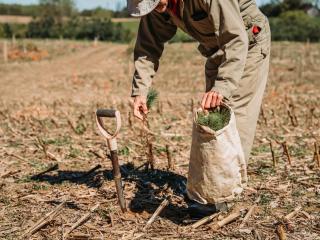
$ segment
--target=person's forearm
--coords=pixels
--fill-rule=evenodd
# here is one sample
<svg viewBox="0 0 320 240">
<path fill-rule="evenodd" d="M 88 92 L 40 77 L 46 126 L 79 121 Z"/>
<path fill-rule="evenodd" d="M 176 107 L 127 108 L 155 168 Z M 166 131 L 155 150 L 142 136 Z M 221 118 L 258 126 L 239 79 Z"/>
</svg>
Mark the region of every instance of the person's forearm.
<svg viewBox="0 0 320 240">
<path fill-rule="evenodd" d="M 138 96 L 144 96 L 146 97 L 150 88 L 152 84 L 152 81 L 155 75 L 157 67 L 157 63 L 155 63 L 149 60 L 145 57 L 141 57 L 137 59 L 136 59 L 134 64 L 135 66 L 135 71 L 132 82 L 132 92 L 131 97 Z"/>
<path fill-rule="evenodd" d="M 138 35 L 134 51 L 134 58 L 135 72 L 133 77 L 132 86 L 132 96 L 147 96 L 148 91 L 151 85 L 159 65 L 159 60 L 162 54 L 164 48 L 164 44 L 174 36 L 176 32 L 177 28 L 175 25 L 169 22 L 160 14 L 156 12 L 151 12 L 151 13 L 141 18 L 140 24 L 139 26 Z"/>
</svg>

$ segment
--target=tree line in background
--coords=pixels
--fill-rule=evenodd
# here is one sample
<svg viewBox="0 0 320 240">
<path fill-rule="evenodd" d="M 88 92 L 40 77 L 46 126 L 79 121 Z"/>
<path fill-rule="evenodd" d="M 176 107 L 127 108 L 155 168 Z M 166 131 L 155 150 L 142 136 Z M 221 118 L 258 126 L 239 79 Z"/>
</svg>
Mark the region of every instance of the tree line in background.
<svg viewBox="0 0 320 240">
<path fill-rule="evenodd" d="M 308 41 L 315 42 L 320 41 L 320 23 L 319 0 L 272 0 L 271 2 L 262 6 L 261 9 L 269 18 L 271 30 L 272 30 L 272 39 L 278 41 Z"/>
<path fill-rule="evenodd" d="M 6 4 L 0 3 L 0 15 L 6 15 L 25 16 L 37 16 L 39 12 L 39 5 L 29 5 L 11 4 Z"/>
<path fill-rule="evenodd" d="M 89 40 L 98 39 L 104 41 L 109 41 L 128 42 L 133 38 L 134 34 L 129 30 L 123 27 L 121 23 L 113 23 L 110 18 L 117 17 L 122 17 L 126 16 L 124 10 L 116 13 L 109 10 L 98 8 L 91 10 L 86 10 L 79 12 L 76 8 L 73 0 L 40 0 L 38 5 L 32 5 L 26 6 L 20 5 L 0 4 L 0 15 L 32 16 L 33 20 L 27 24 L 11 24 L 7 23 L 0 25 L 0 37 L 11 38 L 11 37 L 22 38 L 61 38 L 82 40 L 86 39 Z"/>
<path fill-rule="evenodd" d="M 77 18 L 73 18 L 66 21 L 61 22 L 57 22 L 54 18 L 46 17 L 38 21 L 34 21 L 29 23 L 27 29 L 25 33 L 25 37 L 30 38 L 60 38 L 82 40 L 91 40 L 96 39 L 104 41 L 127 42 L 131 40 L 133 36 L 129 30 L 123 28 L 122 23 L 112 23 L 111 19 L 95 18 L 85 19 Z"/>
<path fill-rule="evenodd" d="M 0 4 L 0 15 L 9 15 L 32 16 L 33 20 L 28 25 L 20 24 L 3 24 L 0 27 L 0 37 L 4 37 L 9 38 L 13 36 L 20 38 L 58 38 L 81 39 L 93 39 L 98 38 L 101 40 L 126 42 L 133 40 L 137 30 L 137 24 L 129 28 L 120 23 L 114 24 L 110 18 L 121 17 L 129 17 L 126 9 L 115 12 L 101 8 L 79 11 L 76 8 L 73 0 L 39 0 L 39 5 L 32 5 L 26 6 L 14 4 Z M 272 0 L 267 4 L 261 6 L 261 10 L 269 17 L 273 40 L 302 41 L 309 41 L 313 42 L 320 41 L 320 20 L 319 5 L 320 0 Z M 180 31 L 172 42 L 187 42 L 192 41 L 192 39 Z"/>
<path fill-rule="evenodd" d="M 39 0 L 39 4 L 26 5 L 16 4 L 8 4 L 0 3 L 0 15 L 28 16 L 34 17 L 38 17 L 42 15 L 41 11 L 44 5 L 49 5 L 54 6 L 55 10 L 59 12 L 62 16 L 69 17 L 76 15 L 80 16 L 93 17 L 106 17 L 110 18 L 115 17 L 130 17 L 126 9 L 115 11 L 110 10 L 99 7 L 92 9 L 87 9 L 80 11 L 76 9 L 75 5 L 73 0 Z"/>
</svg>

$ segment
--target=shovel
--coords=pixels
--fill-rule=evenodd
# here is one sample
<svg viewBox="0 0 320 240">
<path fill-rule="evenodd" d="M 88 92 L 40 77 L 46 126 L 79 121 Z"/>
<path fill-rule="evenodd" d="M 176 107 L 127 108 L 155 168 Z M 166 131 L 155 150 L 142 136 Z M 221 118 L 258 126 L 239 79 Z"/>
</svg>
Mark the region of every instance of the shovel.
<svg viewBox="0 0 320 240">
<path fill-rule="evenodd" d="M 116 110 L 100 109 L 98 109 L 96 113 L 96 122 L 99 130 L 102 135 L 102 136 L 106 138 L 107 146 L 109 147 L 113 169 L 113 173 L 118 199 L 119 204 L 121 209 L 123 213 L 127 211 L 123 191 L 121 177 L 119 162 L 118 157 L 117 146 L 117 142 L 116 138 L 120 130 L 121 126 L 121 119 L 120 112 Z M 104 126 L 102 119 L 104 118 L 115 118 L 116 120 L 116 129 L 114 133 L 108 132 Z"/>
</svg>

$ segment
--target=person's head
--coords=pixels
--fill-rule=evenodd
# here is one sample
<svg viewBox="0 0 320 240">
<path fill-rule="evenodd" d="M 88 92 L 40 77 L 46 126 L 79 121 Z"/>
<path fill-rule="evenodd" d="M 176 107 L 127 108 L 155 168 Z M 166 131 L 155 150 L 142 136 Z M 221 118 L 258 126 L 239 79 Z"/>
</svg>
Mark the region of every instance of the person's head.
<svg viewBox="0 0 320 240">
<path fill-rule="evenodd" d="M 154 10 L 160 13 L 162 13 L 166 11 L 167 9 L 169 0 L 127 0 L 128 10 L 131 16 L 136 17 L 141 17 L 145 15 L 146 15 Z"/>
</svg>

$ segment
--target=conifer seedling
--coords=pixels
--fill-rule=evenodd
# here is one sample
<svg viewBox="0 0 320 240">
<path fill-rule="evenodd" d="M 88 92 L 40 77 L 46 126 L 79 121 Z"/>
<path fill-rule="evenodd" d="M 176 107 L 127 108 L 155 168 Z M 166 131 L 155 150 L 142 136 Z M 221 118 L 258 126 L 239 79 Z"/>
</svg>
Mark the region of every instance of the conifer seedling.
<svg viewBox="0 0 320 240">
<path fill-rule="evenodd" d="M 208 113 L 206 113 L 202 112 L 198 114 L 197 123 L 200 125 L 206 126 L 210 128 L 215 131 L 221 130 L 223 128 L 229 123 L 231 115 L 229 109 L 223 106 L 218 107 L 213 109 L 210 109 Z"/>
<path fill-rule="evenodd" d="M 147 104 L 146 102 L 148 110 L 150 110 L 155 104 L 157 100 L 159 95 L 157 91 L 154 89 L 150 89 L 147 96 Z"/>
<path fill-rule="evenodd" d="M 147 168 L 148 168 L 150 164 L 152 170 L 154 170 L 155 166 L 154 165 L 154 156 L 152 150 L 152 144 L 149 139 L 148 132 L 145 132 L 146 146 L 148 149 L 148 163 Z M 158 92 L 154 89 L 150 89 L 147 96 L 147 102 L 146 104 L 149 111 L 155 104 L 158 98 Z M 149 122 L 146 116 L 145 116 L 144 120 L 144 124 L 146 124 L 148 130 L 150 128 L 149 123 Z"/>
</svg>

